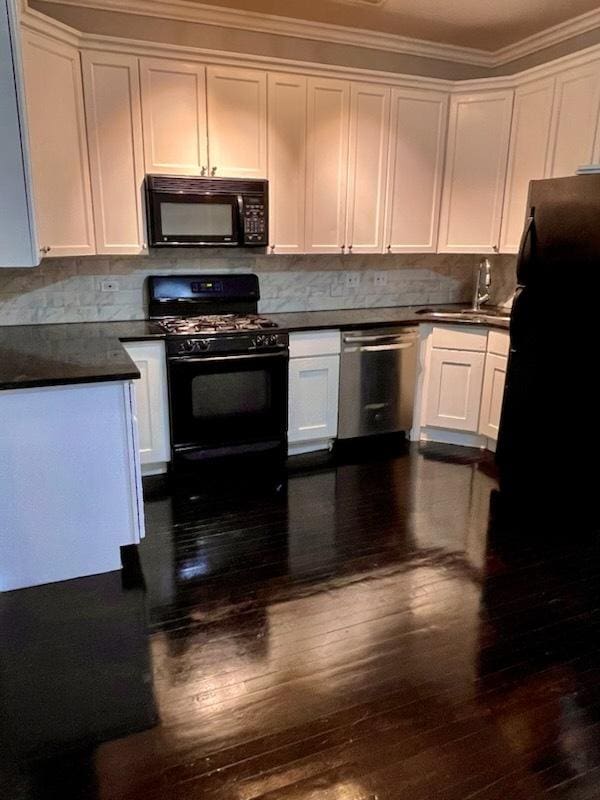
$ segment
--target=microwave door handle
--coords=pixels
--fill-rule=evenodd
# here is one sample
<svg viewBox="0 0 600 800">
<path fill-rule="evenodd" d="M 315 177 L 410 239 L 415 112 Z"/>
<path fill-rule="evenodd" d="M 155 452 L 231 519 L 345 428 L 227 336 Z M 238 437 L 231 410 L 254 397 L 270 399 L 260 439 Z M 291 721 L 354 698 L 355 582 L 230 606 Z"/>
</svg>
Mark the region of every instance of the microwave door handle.
<svg viewBox="0 0 600 800">
<path fill-rule="evenodd" d="M 244 199 L 242 195 L 238 193 L 237 197 L 238 213 L 239 224 L 238 241 L 240 245 L 244 245 Z"/>
</svg>

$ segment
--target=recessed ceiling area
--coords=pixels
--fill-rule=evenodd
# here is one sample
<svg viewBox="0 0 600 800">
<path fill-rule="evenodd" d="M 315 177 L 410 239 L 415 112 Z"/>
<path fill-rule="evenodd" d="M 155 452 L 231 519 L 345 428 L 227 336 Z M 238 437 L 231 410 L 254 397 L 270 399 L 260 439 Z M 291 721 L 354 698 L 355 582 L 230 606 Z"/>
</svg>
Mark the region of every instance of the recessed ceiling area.
<svg viewBox="0 0 600 800">
<path fill-rule="evenodd" d="M 441 43 L 494 51 L 581 15 L 600 8 L 597 0 L 483 0 L 212 0 L 191 0 L 219 7 L 232 8 L 303 20 L 333 24 L 382 32 Z"/>
</svg>

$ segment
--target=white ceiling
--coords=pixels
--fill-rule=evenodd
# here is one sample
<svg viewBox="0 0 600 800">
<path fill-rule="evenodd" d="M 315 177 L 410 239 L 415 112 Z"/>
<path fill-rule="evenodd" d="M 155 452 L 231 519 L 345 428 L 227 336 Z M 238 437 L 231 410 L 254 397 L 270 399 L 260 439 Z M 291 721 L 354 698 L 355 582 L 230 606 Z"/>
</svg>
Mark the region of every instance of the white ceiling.
<svg viewBox="0 0 600 800">
<path fill-rule="evenodd" d="M 313 21 L 383 32 L 441 43 L 494 51 L 585 13 L 600 8 L 599 0 L 197 0 L 205 4 Z"/>
</svg>

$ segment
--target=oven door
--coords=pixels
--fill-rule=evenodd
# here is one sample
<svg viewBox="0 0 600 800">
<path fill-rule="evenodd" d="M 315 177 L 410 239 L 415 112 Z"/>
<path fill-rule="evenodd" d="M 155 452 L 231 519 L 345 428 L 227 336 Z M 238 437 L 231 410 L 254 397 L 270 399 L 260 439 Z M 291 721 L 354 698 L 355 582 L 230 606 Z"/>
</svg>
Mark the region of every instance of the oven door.
<svg viewBox="0 0 600 800">
<path fill-rule="evenodd" d="M 172 435 L 174 456 L 193 460 L 264 451 L 271 448 L 285 447 L 287 436 L 288 350 L 283 352 L 201 357 L 171 357 L 168 362 Z"/>
<path fill-rule="evenodd" d="M 149 198 L 150 246 L 238 246 L 242 235 L 240 206 L 242 199 L 238 195 L 228 194 L 208 194 L 203 195 L 185 194 L 172 194 L 165 192 L 151 192 Z"/>
</svg>

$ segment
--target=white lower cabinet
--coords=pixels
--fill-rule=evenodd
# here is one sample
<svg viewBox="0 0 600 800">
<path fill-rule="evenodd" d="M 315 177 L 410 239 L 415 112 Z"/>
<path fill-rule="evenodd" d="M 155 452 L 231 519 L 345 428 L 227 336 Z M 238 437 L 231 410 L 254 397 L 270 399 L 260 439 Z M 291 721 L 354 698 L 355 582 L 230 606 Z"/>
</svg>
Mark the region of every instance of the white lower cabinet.
<svg viewBox="0 0 600 800">
<path fill-rule="evenodd" d="M 480 401 L 482 388 L 485 353 L 436 348 L 431 352 L 426 419 L 427 425 L 470 432 L 478 431 Z"/>
<path fill-rule="evenodd" d="M 137 424 L 142 471 L 145 475 L 165 472 L 167 464 L 171 458 L 169 413 L 165 345 L 162 341 L 125 342 L 124 347 L 140 371 L 141 378 L 134 382 L 135 392 Z"/>
<path fill-rule="evenodd" d="M 288 439 L 290 454 L 326 449 L 337 435 L 340 358 L 340 331 L 325 331 L 290 334 L 289 401 Z"/>
<path fill-rule="evenodd" d="M 460 329 L 456 327 L 434 326 L 423 330 L 421 352 L 421 368 L 417 393 L 415 419 L 420 420 L 420 426 L 413 434 L 412 438 L 466 445 L 494 448 L 499 428 L 509 343 L 508 333 L 482 328 Z"/>
<path fill-rule="evenodd" d="M 507 357 L 488 353 L 486 359 L 481 404 L 481 411 L 479 432 L 491 439 L 496 440 L 498 435 L 507 365 Z"/>
</svg>

